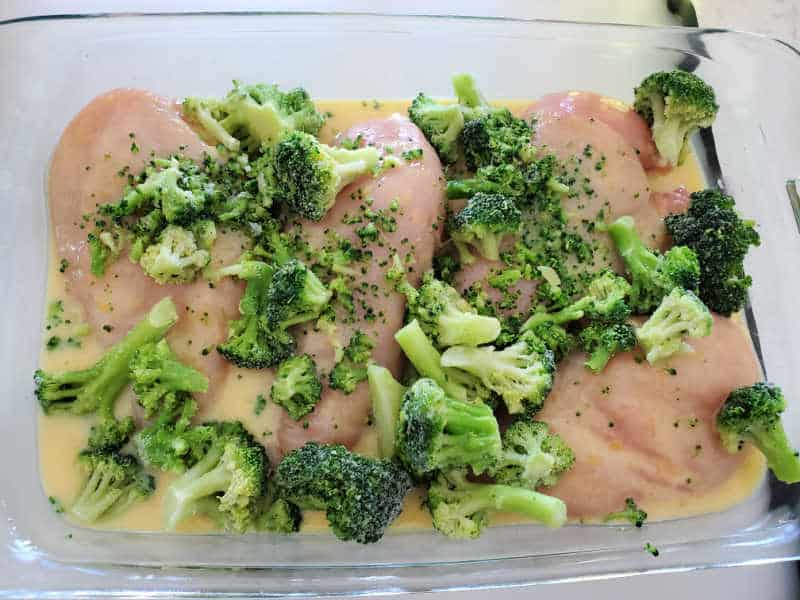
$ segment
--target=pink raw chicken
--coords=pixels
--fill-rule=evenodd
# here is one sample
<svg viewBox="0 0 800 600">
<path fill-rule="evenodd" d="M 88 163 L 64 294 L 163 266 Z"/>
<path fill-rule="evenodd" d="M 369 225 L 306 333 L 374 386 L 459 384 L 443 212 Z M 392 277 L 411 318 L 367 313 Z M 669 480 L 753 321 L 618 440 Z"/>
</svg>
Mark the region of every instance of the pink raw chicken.
<svg viewBox="0 0 800 600">
<path fill-rule="evenodd" d="M 95 278 L 89 271 L 89 254 L 86 238 L 93 225 L 93 221 L 84 222 L 83 215 L 95 212 L 97 204 L 115 202 L 120 198 L 127 180 L 118 173 L 127 167 L 130 173 L 139 173 L 152 153 L 163 157 L 182 148 L 187 157 L 199 158 L 205 153 L 214 153 L 181 118 L 180 108 L 174 100 L 135 89 L 121 89 L 108 92 L 94 99 L 68 125 L 53 155 L 49 180 L 49 197 L 58 258 L 66 258 L 71 265 L 66 274 L 69 290 L 82 304 L 89 324 L 96 330 L 109 323 L 115 328 L 108 334 L 102 333 L 98 337 L 108 345 L 119 340 L 161 297 L 172 296 L 178 309 L 180 320 L 168 336 L 175 351 L 182 359 L 204 372 L 214 384 L 221 382 L 227 371 L 227 364 L 212 347 L 226 338 L 228 320 L 238 317 L 239 284 L 233 281 L 222 281 L 212 290 L 204 280 L 184 285 L 160 285 L 146 275 L 124 255 L 109 267 L 102 278 Z M 239 244 L 219 239 L 214 250 L 214 259 L 224 262 L 233 261 L 241 250 Z M 134 153 L 131 146 L 134 141 L 140 150 Z M 213 349 L 204 356 L 202 350 L 209 347 Z"/>
<path fill-rule="evenodd" d="M 304 222 L 303 227 L 312 246 L 324 246 L 326 230 L 334 229 L 343 237 L 359 243 L 355 230 L 362 225 L 342 225 L 344 214 L 358 214 L 364 199 L 373 198 L 372 210 L 387 210 L 394 199 L 399 202 L 400 209 L 396 214 L 397 231 L 382 234 L 384 245 L 372 244 L 369 248 L 373 253 L 365 274 L 359 275 L 352 287 L 358 291 L 362 283 L 377 286 L 378 292 L 356 295 L 357 317 L 364 315 L 357 298 L 363 298 L 379 317 L 372 322 L 357 319 L 357 323 L 340 325 L 335 333 L 344 346 L 355 330 L 360 329 L 376 341 L 372 357 L 375 362 L 390 369 L 397 378 L 401 374 L 402 354 L 392 335 L 402 326 L 405 300 L 402 295 L 392 290 L 385 278 L 391 248 L 398 249 L 401 258 L 412 249 L 415 261 L 408 280 L 415 286 L 422 274 L 429 268 L 439 241 L 441 227 L 436 227 L 443 215 L 443 185 L 441 165 L 435 152 L 415 125 L 395 114 L 392 118 L 370 121 L 354 127 L 344 134 L 354 140 L 361 134 L 364 144 L 374 144 L 379 150 L 391 145 L 395 156 L 412 149 L 423 148 L 423 158 L 418 162 L 404 163 L 374 179 L 365 177 L 341 191 L 334 206 L 320 223 Z M 370 401 L 367 383 L 363 381 L 350 396 L 326 387 L 321 400 L 307 418 L 295 422 L 283 411 L 278 433 L 279 446 L 284 453 L 301 446 L 307 441 L 314 440 L 351 446 L 358 441 L 366 426 L 370 408 Z M 322 372 L 327 374 L 334 365 L 334 352 L 327 334 L 308 328 L 303 332 L 298 332 L 298 351 L 311 354 Z"/>
</svg>

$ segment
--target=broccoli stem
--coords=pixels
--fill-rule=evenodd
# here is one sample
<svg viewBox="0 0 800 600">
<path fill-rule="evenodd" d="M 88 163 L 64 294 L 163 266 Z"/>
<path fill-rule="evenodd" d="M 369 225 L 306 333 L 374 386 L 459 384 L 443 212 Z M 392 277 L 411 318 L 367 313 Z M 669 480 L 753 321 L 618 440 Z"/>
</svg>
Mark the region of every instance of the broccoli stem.
<svg viewBox="0 0 800 600">
<path fill-rule="evenodd" d="M 367 366 L 367 373 L 374 420 L 378 434 L 378 443 L 380 458 L 392 458 L 395 452 L 395 439 L 398 417 L 405 387 L 396 381 L 389 370 L 374 363 Z"/>
<path fill-rule="evenodd" d="M 449 396 L 463 402 L 467 400 L 466 390 L 461 386 L 451 382 L 440 364 L 441 356 L 432 343 L 427 337 L 416 319 L 395 333 L 395 339 L 400 346 L 406 356 L 420 375 L 434 380 L 445 392 Z"/>
<path fill-rule="evenodd" d="M 631 274 L 634 280 L 656 269 L 658 262 L 658 258 L 642 241 L 637 232 L 634 219 L 629 216 L 623 216 L 608 226 L 608 231 L 620 255 Z"/>
<path fill-rule="evenodd" d="M 328 147 L 324 150 L 337 162 L 336 171 L 344 185 L 351 182 L 362 175 L 372 170 L 377 166 L 380 156 L 374 147 L 368 147 L 352 150 L 336 147 Z"/>
<path fill-rule="evenodd" d="M 452 76 L 452 85 L 457 98 L 460 104 L 470 108 L 475 108 L 487 105 L 487 103 L 478 89 L 472 76 L 468 74 L 463 73 Z"/>
<path fill-rule="evenodd" d="M 441 345 L 447 346 L 464 345 L 478 345 L 493 342 L 501 332 L 501 324 L 497 318 L 477 314 L 459 311 L 444 312 L 438 319 L 440 330 L 438 338 Z"/>
<path fill-rule="evenodd" d="M 223 465 L 221 458 L 225 447 L 219 443 L 215 443 L 201 460 L 171 485 L 165 501 L 165 529 L 174 530 L 176 525 L 185 518 L 196 512 L 197 508 L 195 500 L 226 490 L 231 480 L 231 474 Z"/>
<path fill-rule="evenodd" d="M 605 347 L 599 347 L 592 352 L 588 359 L 584 364 L 588 368 L 595 373 L 601 373 L 611 358 L 612 356 L 612 349 Z"/>
<path fill-rule="evenodd" d="M 471 498 L 461 506 L 468 507 L 464 512 L 468 514 L 484 509 L 517 513 L 526 516 L 551 528 L 559 528 L 566 522 L 567 512 L 565 503 L 558 498 L 527 489 L 507 485 L 461 482 L 458 486 L 458 491 Z"/>
<path fill-rule="evenodd" d="M 778 479 L 783 482 L 790 483 L 800 482 L 800 461 L 797 454 L 780 423 L 776 423 L 768 430 L 751 428 L 749 432 L 753 442 L 764 455 L 770 468 Z"/>
<path fill-rule="evenodd" d="M 94 469 L 90 477 L 70 510 L 80 520 L 86 522 L 94 522 L 112 506 L 120 497 L 124 490 L 120 487 L 116 486 L 117 482 L 114 473 L 110 469 L 99 467 Z"/>
</svg>

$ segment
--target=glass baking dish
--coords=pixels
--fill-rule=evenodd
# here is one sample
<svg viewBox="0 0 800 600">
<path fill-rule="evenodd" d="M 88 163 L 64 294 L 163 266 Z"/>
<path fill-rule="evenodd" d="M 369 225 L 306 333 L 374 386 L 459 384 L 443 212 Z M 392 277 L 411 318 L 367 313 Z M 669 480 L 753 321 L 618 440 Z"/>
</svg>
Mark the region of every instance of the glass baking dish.
<svg viewBox="0 0 800 600">
<path fill-rule="evenodd" d="M 710 183 L 718 183 L 735 195 L 742 211 L 759 221 L 763 244 L 749 256 L 749 271 L 756 276 L 747 318 L 768 377 L 781 384 L 793 404 L 786 413 L 788 433 L 800 440 L 800 323 L 793 312 L 800 287 L 796 257 L 800 256 L 800 241 L 786 182 L 800 175 L 800 54 L 791 46 L 767 38 L 727 31 L 496 19 L 348 14 L 204 14 L 195 15 L 51 17 L 0 23 L 0 197 L 7 211 L 1 227 L 0 296 L 0 457 L 0 596 L 38 595 L 45 597 L 174 595 L 195 596 L 382 593 L 505 586 L 791 560 L 800 557 L 800 524 L 797 517 L 798 491 L 767 479 L 748 501 L 722 513 L 650 524 L 640 531 L 606 526 L 568 526 L 552 533 L 534 525 L 494 527 L 474 542 L 454 542 L 431 532 L 392 533 L 376 546 L 345 545 L 328 535 L 275 536 L 181 535 L 97 531 L 75 527 L 54 513 L 43 494 L 38 471 L 32 376 L 42 342 L 37 334 L 44 308 L 48 231 L 45 176 L 50 154 L 66 122 L 94 96 L 113 87 L 136 86 L 170 96 L 222 94 L 232 78 L 306 86 L 315 98 L 408 98 L 420 90 L 447 96 L 451 73 L 468 69 L 494 97 L 531 98 L 562 89 L 588 89 L 630 101 L 633 86 L 651 71 L 676 67 L 695 71 L 715 87 L 722 108 L 713 131 L 695 139 L 696 150 Z M 657 559 L 641 549 L 647 540 L 661 549 Z"/>
</svg>

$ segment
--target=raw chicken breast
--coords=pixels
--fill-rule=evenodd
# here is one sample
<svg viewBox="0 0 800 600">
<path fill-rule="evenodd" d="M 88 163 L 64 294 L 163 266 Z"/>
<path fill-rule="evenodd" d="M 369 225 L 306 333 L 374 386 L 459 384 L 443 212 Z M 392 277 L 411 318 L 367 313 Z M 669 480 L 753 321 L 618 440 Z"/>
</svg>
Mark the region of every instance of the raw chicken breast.
<svg viewBox="0 0 800 600">
<path fill-rule="evenodd" d="M 390 287 L 385 278 L 388 261 L 394 248 L 401 258 L 413 250 L 413 271 L 409 273 L 409 281 L 414 285 L 429 267 L 440 237 L 441 227 L 437 226 L 442 217 L 444 204 L 442 170 L 437 155 L 417 127 L 405 118 L 394 114 L 392 118 L 370 121 L 352 128 L 344 135 L 351 140 L 361 136 L 365 144 L 374 144 L 379 150 L 391 146 L 395 157 L 410 149 L 423 148 L 422 161 L 402 164 L 376 178 L 363 178 L 342 190 L 334 206 L 320 223 L 305 222 L 302 227 L 312 247 L 324 246 L 326 230 L 335 230 L 343 237 L 359 243 L 355 230 L 363 224 L 346 225 L 341 222 L 346 214 L 357 215 L 364 200 L 373 199 L 372 209 L 388 211 L 393 199 L 399 201 L 400 211 L 393 213 L 397 222 L 396 231 L 382 233 L 383 246 L 372 242 L 369 247 L 373 254 L 364 274 L 358 276 L 354 284 L 357 323 L 337 325 L 336 336 L 344 347 L 354 331 L 360 329 L 374 338 L 373 360 L 400 376 L 403 356 L 392 336 L 403 324 L 405 298 Z M 350 396 L 326 386 L 321 400 L 308 417 L 295 422 L 283 411 L 278 433 L 279 446 L 284 453 L 313 440 L 351 446 L 357 442 L 366 427 L 370 409 L 370 401 L 367 383 L 363 381 Z M 325 381 L 334 364 L 334 353 L 329 336 L 308 326 L 305 331 L 298 333 L 298 351 L 312 354 Z M 378 316 L 372 322 L 360 320 L 364 312 L 359 300 L 364 301 Z M 371 290 L 364 294 L 359 289 Z"/>
<path fill-rule="evenodd" d="M 214 153 L 181 118 L 180 108 L 176 102 L 141 90 L 119 89 L 101 95 L 88 104 L 66 128 L 53 155 L 49 178 L 49 199 L 58 258 L 66 258 L 71 265 L 66 273 L 68 289 L 82 304 L 88 322 L 94 329 L 109 324 L 114 330 L 99 337 L 109 345 L 117 341 L 163 296 L 172 296 L 178 309 L 180 320 L 168 336 L 176 353 L 184 360 L 202 371 L 215 383 L 223 380 L 227 365 L 213 349 L 213 345 L 225 339 L 228 321 L 238 316 L 239 283 L 223 280 L 212 290 L 204 280 L 184 285 L 160 285 L 145 275 L 137 264 L 132 264 L 125 255 L 108 267 L 104 276 L 98 279 L 90 273 L 87 234 L 93 227 L 93 221 L 84 221 L 83 216 L 94 212 L 97 205 L 118 200 L 127 181 L 126 174 L 140 172 L 153 152 L 160 157 L 180 151 L 193 158 L 200 158 L 203 153 Z M 240 253 L 240 242 L 235 239 L 225 241 L 224 236 L 215 245 L 214 258 L 228 263 Z"/>
<path fill-rule="evenodd" d="M 548 94 L 536 102 L 536 111 L 546 119 L 559 118 L 572 114 L 580 115 L 603 122 L 625 139 L 636 151 L 643 168 L 648 169 L 661 166 L 661 158 L 652 140 L 651 131 L 645 120 L 629 106 L 618 100 L 602 96 L 592 92 L 576 91 Z"/>
<path fill-rule="evenodd" d="M 743 455 L 730 454 L 723 449 L 714 427 L 715 414 L 731 390 L 761 380 L 761 373 L 746 329 L 732 319 L 715 316 L 711 337 L 690 341 L 696 352 L 675 357 L 658 366 L 635 360 L 633 352 L 615 356 L 600 375 L 594 375 L 583 366 L 583 353 L 573 353 L 559 367 L 554 388 L 537 418 L 548 423 L 575 451 L 576 463 L 549 492 L 566 501 L 570 518 L 600 518 L 623 507 L 626 497 L 632 497 L 646 509 L 651 505 L 685 501 L 713 490 L 729 478 L 741 463 Z"/>
</svg>

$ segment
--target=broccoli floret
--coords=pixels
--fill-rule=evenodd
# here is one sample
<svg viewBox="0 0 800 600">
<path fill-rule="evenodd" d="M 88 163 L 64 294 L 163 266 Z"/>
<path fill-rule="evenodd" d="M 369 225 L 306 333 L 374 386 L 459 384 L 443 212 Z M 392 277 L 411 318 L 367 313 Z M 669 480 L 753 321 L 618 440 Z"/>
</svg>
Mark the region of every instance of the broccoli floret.
<svg viewBox="0 0 800 600">
<path fill-rule="evenodd" d="M 217 351 L 228 360 L 241 367 L 250 368 L 261 368 L 275 366 L 293 353 L 295 345 L 293 337 L 283 329 L 274 325 L 267 317 L 266 298 L 274 271 L 272 266 L 256 261 L 244 261 L 237 264 L 234 270 L 239 277 L 247 280 L 247 286 L 238 306 L 243 318 L 231 322 L 227 341 L 217 345 Z"/>
<path fill-rule="evenodd" d="M 574 452 L 557 434 L 549 432 L 547 424 L 542 422 L 519 419 L 508 427 L 502 436 L 503 450 L 494 475 L 497 483 L 535 489 L 541 486 L 553 486 L 563 473 L 571 468 L 575 460 Z"/>
<path fill-rule="evenodd" d="M 392 458 L 395 453 L 395 440 L 400 408 L 406 388 L 396 381 L 389 370 L 373 363 L 367 366 L 367 377 L 369 386 L 373 420 L 378 436 L 378 447 L 381 458 Z"/>
<path fill-rule="evenodd" d="M 553 352 L 554 360 L 557 363 L 564 359 L 572 350 L 576 343 L 575 337 L 571 334 L 563 327 L 551 321 L 546 321 L 537 324 L 530 328 L 531 334 L 543 342 L 547 348 Z M 509 334 L 512 339 L 517 337 L 517 332 L 510 331 Z"/>
<path fill-rule="evenodd" d="M 719 107 L 716 103 L 714 89 L 696 75 L 678 70 L 668 72 L 657 72 L 646 77 L 634 91 L 635 100 L 634 108 L 650 125 L 654 142 L 661 156 L 671 165 L 677 165 L 683 162 L 689 150 L 688 138 L 695 129 L 710 127 L 715 119 Z"/>
<path fill-rule="evenodd" d="M 580 332 L 580 340 L 585 352 L 589 354 L 589 359 L 583 364 L 595 373 L 600 373 L 615 354 L 632 350 L 637 344 L 637 339 L 634 327 L 627 323 L 617 323 L 605 324 L 600 323 L 589 325 Z"/>
<path fill-rule="evenodd" d="M 610 513 L 604 518 L 604 522 L 617 521 L 628 521 L 637 528 L 641 528 L 647 519 L 647 513 L 639 508 L 633 498 L 629 497 L 625 499 L 625 509 L 620 511 Z"/>
<path fill-rule="evenodd" d="M 119 256 L 122 250 L 122 240 L 118 233 L 114 233 L 107 231 L 100 231 L 88 234 L 87 240 L 90 256 L 90 271 L 96 277 L 102 277 L 105 273 L 107 266 L 115 261 Z"/>
<path fill-rule="evenodd" d="M 215 435 L 213 427 L 203 426 L 191 427 L 191 420 L 197 412 L 197 403 L 188 393 L 179 393 L 166 399 L 153 421 L 136 435 L 134 439 L 138 453 L 145 464 L 169 471 L 181 473 L 194 464 L 204 456 Z"/>
<path fill-rule="evenodd" d="M 237 152 L 240 148 L 253 153 L 262 146 L 274 146 L 287 132 L 298 131 L 316 135 L 324 122 L 324 118 L 315 108 L 307 92 L 299 87 L 284 93 L 277 86 L 264 84 L 244 85 L 234 80 L 234 88 L 222 99 L 189 97 L 183 103 L 184 112 L 198 122 L 209 136 L 232 152 Z"/>
<path fill-rule="evenodd" d="M 608 231 L 631 276 L 632 284 L 629 303 L 634 312 L 645 314 L 656 308 L 664 297 L 677 287 L 696 292 L 699 282 L 700 268 L 697 256 L 693 250 L 685 246 L 675 246 L 662 255 L 644 245 L 636 230 L 634 219 L 625 215 L 608 226 Z"/>
<path fill-rule="evenodd" d="M 699 295 L 706 305 L 713 311 L 727 316 L 741 309 L 747 301 L 747 291 L 753 281 L 744 271 L 743 262 L 750 246 L 760 246 L 760 238 L 753 221 L 741 219 L 736 212 L 734 199 L 717 189 L 709 189 L 691 194 L 691 201 L 688 211 L 684 214 L 669 215 L 665 219 L 666 228 L 677 244 L 690 247 L 696 252 L 700 265 Z"/>
<path fill-rule="evenodd" d="M 155 488 L 154 479 L 145 473 L 139 463 L 133 456 L 106 451 L 83 450 L 79 456 L 79 462 L 85 473 L 85 478 L 78 496 L 70 508 L 70 513 L 83 522 L 93 523 L 103 517 L 107 517 L 124 512 L 130 505 L 151 495 Z"/>
<path fill-rule="evenodd" d="M 417 318 L 424 332 L 441 346 L 464 345 L 478 345 L 494 341 L 500 333 L 501 325 L 497 318 L 481 315 L 452 287 L 435 278 L 432 274 L 428 273 L 424 276 L 422 284 L 408 303 L 409 318 Z"/>
<path fill-rule="evenodd" d="M 401 461 L 414 476 L 422 478 L 436 470 L 469 467 L 476 473 L 493 470 L 500 454 L 501 442 L 498 424 L 490 407 L 483 404 L 470 404 L 452 399 L 431 379 L 423 378 L 418 380 L 405 392 L 401 405 L 396 435 L 396 452 Z"/>
<path fill-rule="evenodd" d="M 304 509 L 324 510 L 334 535 L 342 540 L 352 540 L 363 544 L 376 542 L 383 536 L 386 529 L 401 512 L 404 498 L 412 485 L 409 475 L 394 462 L 357 455 L 340 445 L 324 445 L 309 441 L 302 447 L 291 452 L 284 457 L 276 471 L 275 480 L 280 496 Z"/>
<path fill-rule="evenodd" d="M 302 514 L 298 506 L 279 496 L 274 481 L 269 481 L 267 491 L 262 500 L 258 516 L 255 522 L 254 529 L 258 531 L 266 531 L 274 533 L 287 534 L 295 533 L 299 530 L 302 519 Z"/>
<path fill-rule="evenodd" d="M 451 538 L 466 539 L 478 537 L 489 523 L 490 513 L 500 511 L 513 512 L 554 528 L 562 526 L 566 521 L 567 513 L 566 506 L 562 500 L 528 489 L 508 485 L 477 483 L 470 482 L 460 473 L 453 472 L 440 475 L 429 487 L 427 499 L 427 505 L 431 513 L 434 529 Z"/>
<path fill-rule="evenodd" d="M 135 429 L 135 424 L 132 417 L 127 417 L 118 420 L 111 415 L 105 415 L 101 420 L 91 426 L 87 446 L 90 451 L 105 452 L 115 452 L 121 449 L 129 440 Z"/>
<path fill-rule="evenodd" d="M 367 364 L 374 348 L 374 341 L 366 334 L 357 330 L 351 337 L 348 344 L 343 351 L 342 359 L 336 363 L 329 376 L 329 384 L 331 388 L 340 390 L 347 394 L 351 394 L 359 383 L 367 379 Z"/>
<path fill-rule="evenodd" d="M 313 221 L 320 221 L 334 204 L 338 194 L 343 188 L 363 175 L 372 173 L 380 159 L 380 152 L 374 147 L 366 147 L 352 150 L 324 145 L 312 136 L 301 132 L 295 132 L 282 139 L 275 149 L 275 181 L 280 190 L 281 200 L 300 216 Z"/>
<path fill-rule="evenodd" d="M 680 288 L 676 288 L 666 296 L 653 314 L 636 332 L 636 337 L 646 353 L 647 360 L 652 364 L 680 352 L 691 352 L 692 348 L 684 341 L 685 337 L 700 338 L 711 334 L 713 319 L 708 309 L 694 293 Z"/>
<path fill-rule="evenodd" d="M 449 199 L 468 198 L 478 193 L 499 194 L 516 200 L 523 199 L 528 190 L 523 172 L 516 165 L 508 164 L 501 164 L 478 168 L 473 178 L 447 181 L 446 191 Z"/>
<path fill-rule="evenodd" d="M 268 321 L 273 325 L 285 329 L 293 325 L 314 319 L 318 317 L 331 298 L 332 294 L 312 271 L 301 262 L 295 259 L 291 259 L 274 272 L 266 293 L 265 303 Z"/>
<path fill-rule="evenodd" d="M 173 531 L 178 523 L 189 516 L 198 512 L 198 500 L 216 497 L 218 511 L 224 516 L 226 525 L 232 530 L 242 532 L 251 527 L 257 514 L 258 502 L 265 489 L 269 463 L 263 447 L 255 441 L 239 422 L 223 422 L 205 425 L 214 429 L 213 439 L 202 457 L 189 469 L 170 484 L 165 496 L 165 528 Z"/>
<path fill-rule="evenodd" d="M 415 319 L 395 333 L 395 339 L 418 373 L 433 380 L 444 389 L 448 396 L 463 402 L 484 402 L 490 399 L 491 391 L 483 385 L 477 377 L 463 371 L 441 367 L 441 355 L 429 338 L 425 334 L 418 321 Z"/>
<path fill-rule="evenodd" d="M 761 382 L 753 385 L 739 388 L 731 392 L 717 415 L 716 425 L 723 444 L 729 452 L 737 452 L 745 441 L 755 445 L 764 455 L 770 468 L 779 480 L 788 483 L 800 482 L 800 461 L 797 451 L 792 447 L 781 422 L 781 416 L 786 406 L 786 401 L 780 388 L 770 383 Z"/>
<path fill-rule="evenodd" d="M 488 346 L 478 347 L 456 346 L 447 349 L 441 356 L 441 363 L 443 367 L 460 369 L 478 377 L 484 386 L 501 396 L 510 414 L 529 413 L 534 412 L 542 406 L 553 385 L 555 369 L 555 361 L 552 351 L 539 339 L 529 333 L 524 333 L 515 343 L 501 350 Z"/>
<path fill-rule="evenodd" d="M 165 405 L 175 403 L 176 396 L 182 393 L 206 392 L 208 388 L 208 379 L 199 371 L 180 362 L 165 339 L 155 343 L 151 343 L 141 347 L 135 354 L 130 364 L 130 375 L 139 404 L 143 407 L 145 416 L 149 418 Z"/>
<path fill-rule="evenodd" d="M 322 386 L 317 375 L 316 365 L 311 355 L 305 354 L 289 358 L 282 362 L 279 367 L 272 385 L 270 395 L 273 402 L 285 408 L 293 420 L 298 420 L 312 411 L 321 398 Z"/>
<path fill-rule="evenodd" d="M 497 194 L 478 193 L 470 198 L 464 208 L 451 218 L 448 225 L 448 232 L 459 250 L 462 263 L 471 263 L 474 259 L 467 246 L 474 246 L 484 258 L 497 261 L 500 257 L 500 246 L 506 236 L 515 235 L 520 231 L 522 224 L 522 214 L 511 198 Z"/>
<path fill-rule="evenodd" d="M 100 205 L 99 209 L 100 213 L 118 220 L 144 210 L 159 209 L 168 223 L 185 224 L 192 222 L 205 212 L 208 196 L 213 187 L 208 178 L 191 160 L 174 156 L 168 159 L 154 159 L 143 175 L 143 181 L 128 189 L 121 200 L 116 203 Z"/>
<path fill-rule="evenodd" d="M 129 382 L 129 365 L 135 353 L 143 346 L 160 340 L 177 321 L 178 317 L 174 304 L 171 299 L 167 297 L 158 302 L 140 322 L 130 330 L 123 340 L 107 351 L 92 367 L 82 370 L 57 373 L 46 373 L 40 369 L 35 372 L 36 395 L 46 415 L 59 412 L 80 415 L 98 413 L 103 416 L 109 415 L 113 416 L 113 407 L 116 399 Z"/>
<path fill-rule="evenodd" d="M 181 284 L 194 281 L 198 273 L 209 264 L 211 258 L 208 250 L 199 248 L 192 231 L 173 225 L 169 225 L 159 235 L 156 242 L 147 247 L 139 261 L 144 272 L 160 284 L 171 283 Z"/>
<path fill-rule="evenodd" d="M 495 109 L 488 113 L 465 123 L 460 135 L 460 140 L 463 147 L 467 167 L 473 171 L 481 167 L 527 162 L 533 159 L 536 150 L 531 143 L 532 129 L 529 123 L 512 115 L 508 109 Z"/>
</svg>

